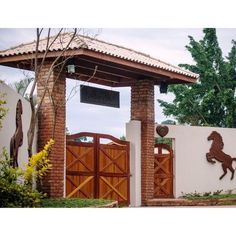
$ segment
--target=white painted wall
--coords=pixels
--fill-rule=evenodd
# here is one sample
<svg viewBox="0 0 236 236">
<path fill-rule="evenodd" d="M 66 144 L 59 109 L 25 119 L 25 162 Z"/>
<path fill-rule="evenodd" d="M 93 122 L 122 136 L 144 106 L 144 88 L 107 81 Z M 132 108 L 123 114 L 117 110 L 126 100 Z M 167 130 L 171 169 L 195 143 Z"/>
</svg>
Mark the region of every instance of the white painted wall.
<svg viewBox="0 0 236 236">
<path fill-rule="evenodd" d="M 140 206 L 141 206 L 141 123 L 142 122 L 133 120 L 126 124 L 126 138 L 130 143 L 130 170 L 131 174 L 130 183 L 130 205 L 135 207 Z"/>
<path fill-rule="evenodd" d="M 7 103 L 5 107 L 7 107 L 8 111 L 7 115 L 3 121 L 3 127 L 0 131 L 0 152 L 4 146 L 7 150 L 10 155 L 10 140 L 13 135 L 14 135 L 16 127 L 15 123 L 16 111 L 16 105 L 19 99 L 21 99 L 23 108 L 22 120 L 23 132 L 23 145 L 19 148 L 18 157 L 18 163 L 20 167 L 24 168 L 26 163 L 28 162 L 27 141 L 27 131 L 29 127 L 31 114 L 31 111 L 29 102 L 22 97 L 22 96 L 17 93 L 11 88 L 5 84 L 4 83 L 0 83 L 0 93 L 2 94 L 3 93 L 7 95 L 3 98 L 5 99 Z M 36 139 L 33 140 L 35 140 L 33 146 L 33 152 L 36 152 Z M 37 135 L 37 131 L 36 129 L 35 135 Z"/>
<path fill-rule="evenodd" d="M 200 193 L 219 190 L 223 189 L 224 191 L 236 189 L 236 172 L 233 180 L 230 180 L 231 176 L 230 170 L 225 177 L 221 180 L 218 179 L 223 173 L 221 165 L 217 160 L 215 164 L 209 163 L 206 159 L 206 154 L 210 149 L 212 141 L 208 141 L 207 138 L 213 130 L 220 133 L 224 142 L 224 147 L 223 151 L 233 157 L 236 157 L 236 129 L 223 128 L 205 127 L 183 126 L 167 125 L 169 128 L 169 132 L 166 138 L 173 138 L 174 140 L 174 196 L 178 197 L 182 195 L 182 193 L 188 193 L 196 191 Z M 236 162 L 233 163 L 234 170 L 236 167 Z M 156 138 L 158 136 L 155 130 Z"/>
</svg>

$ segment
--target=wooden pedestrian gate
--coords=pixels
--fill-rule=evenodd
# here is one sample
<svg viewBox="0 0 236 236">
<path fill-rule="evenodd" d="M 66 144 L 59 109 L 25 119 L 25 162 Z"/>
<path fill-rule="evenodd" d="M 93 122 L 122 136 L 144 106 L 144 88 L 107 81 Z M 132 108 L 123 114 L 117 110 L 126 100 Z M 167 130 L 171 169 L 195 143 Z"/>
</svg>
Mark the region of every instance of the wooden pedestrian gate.
<svg viewBox="0 0 236 236">
<path fill-rule="evenodd" d="M 84 132 L 67 136 L 66 153 L 66 196 L 69 198 L 97 198 L 117 200 L 121 204 L 129 205 L 130 201 L 130 177 L 129 154 L 129 142 L 118 139 L 110 135 Z M 109 143 L 104 144 L 104 140 L 110 140 Z M 83 141 L 84 137 L 88 138 L 86 142 Z"/>
<path fill-rule="evenodd" d="M 157 198 L 172 198 L 173 196 L 173 151 L 169 145 L 163 144 L 155 144 L 155 148 L 154 167 L 154 197 Z"/>
</svg>

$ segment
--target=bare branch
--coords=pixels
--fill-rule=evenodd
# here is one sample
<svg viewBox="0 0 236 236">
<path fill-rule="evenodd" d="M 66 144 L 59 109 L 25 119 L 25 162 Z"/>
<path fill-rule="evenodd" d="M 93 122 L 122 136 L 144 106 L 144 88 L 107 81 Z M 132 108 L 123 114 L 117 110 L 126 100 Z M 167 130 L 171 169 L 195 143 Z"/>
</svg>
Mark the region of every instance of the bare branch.
<svg viewBox="0 0 236 236">
<path fill-rule="evenodd" d="M 65 52 L 69 47 L 71 43 L 74 39 L 76 35 L 77 31 L 76 28 L 70 40 L 67 45 L 61 52 L 53 62 L 50 67 L 47 77 L 46 82 L 45 80 L 45 84 L 44 88 L 45 87 L 44 91 L 43 96 L 42 96 L 36 111 L 36 115 L 38 112 L 38 111 L 40 108 L 46 94 L 47 90 L 48 89 L 46 89 L 51 75 L 54 69 L 55 65 L 60 58 L 62 57 Z"/>
<path fill-rule="evenodd" d="M 93 79 L 97 71 L 98 67 L 96 64 L 93 74 L 86 82 L 88 82 L 92 79 Z"/>
<path fill-rule="evenodd" d="M 54 97 L 55 87 L 62 74 L 66 64 L 74 55 L 65 55 L 65 53 L 69 48 L 75 38 L 77 34 L 77 30 L 75 27 L 73 34 L 69 34 L 72 36 L 69 41 L 64 47 L 63 35 L 64 37 L 63 29 L 60 29 L 58 33 L 54 37 L 50 37 L 51 33 L 51 29 L 48 29 L 47 38 L 42 42 L 45 46 L 43 57 L 39 61 L 40 43 L 40 37 L 44 29 L 37 29 L 36 47 L 35 50 L 34 61 L 31 62 L 34 63 L 35 79 L 32 86 L 29 99 L 30 99 L 31 110 L 32 112 L 30 125 L 29 129 L 27 133 L 28 139 L 28 152 L 30 157 L 32 154 L 32 146 L 34 138 L 35 128 L 38 116 L 39 111 L 45 98 L 46 94 L 50 100 L 51 106 L 53 110 L 53 138 L 54 136 L 57 122 L 56 117 L 59 109 L 67 103 L 77 92 L 78 84 L 72 89 L 67 99 L 63 101 L 58 101 L 58 97 Z M 40 81 L 39 75 L 41 77 L 42 68 L 45 66 L 48 53 L 49 53 L 50 49 L 55 43 L 61 44 L 61 50 L 57 57 L 52 60 L 49 69 L 47 72 L 46 77 L 44 74 L 44 81 Z M 40 82 L 43 89 L 42 90 L 40 95 L 40 99 L 38 102 L 38 106 L 36 107 L 33 100 L 33 95 L 36 85 Z M 94 70 L 93 75 L 86 81 L 90 81 L 95 75 L 97 71 L 97 65 Z M 51 80 L 51 75 L 56 71 L 56 79 L 55 76 L 52 82 Z M 83 39 L 80 39 L 81 47 L 86 44 Z"/>
<path fill-rule="evenodd" d="M 51 47 L 60 35 L 63 29 L 60 29 L 56 36 L 54 37 L 50 44 L 49 45 L 50 39 L 50 34 L 51 30 L 49 27 L 48 33 L 47 42 L 44 55 L 43 56 L 42 61 L 40 65 L 39 71 L 41 70 L 43 66 L 48 53 Z"/>
</svg>

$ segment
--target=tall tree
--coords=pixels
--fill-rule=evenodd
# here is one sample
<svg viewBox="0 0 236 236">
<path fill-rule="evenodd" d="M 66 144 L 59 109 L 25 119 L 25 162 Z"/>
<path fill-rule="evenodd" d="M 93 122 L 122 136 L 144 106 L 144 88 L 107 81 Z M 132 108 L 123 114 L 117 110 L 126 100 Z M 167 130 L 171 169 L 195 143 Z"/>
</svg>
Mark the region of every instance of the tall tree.
<svg viewBox="0 0 236 236">
<path fill-rule="evenodd" d="M 195 63 L 194 65 L 184 64 L 178 65 L 199 74 L 200 78 L 196 84 L 184 85 L 176 85 L 170 86 L 169 91 L 174 93 L 175 98 L 171 104 L 162 100 L 158 100 L 162 108 L 165 115 L 174 117 L 180 124 L 185 124 L 205 126 L 230 127 L 236 127 L 236 100 L 235 96 L 236 78 L 236 41 L 232 41 L 232 48 L 227 57 L 223 57 L 221 49 L 219 45 L 215 29 L 209 28 L 203 29 L 204 36 L 202 40 L 197 41 L 191 36 L 189 36 L 190 42 L 186 49 L 190 52 Z"/>
<path fill-rule="evenodd" d="M 26 93 L 27 89 L 28 88 L 30 84 L 34 79 L 33 77 L 28 78 L 27 76 L 26 78 L 22 79 L 19 81 L 17 81 L 11 84 L 9 84 L 15 91 L 27 99 L 28 98 Z"/>
</svg>

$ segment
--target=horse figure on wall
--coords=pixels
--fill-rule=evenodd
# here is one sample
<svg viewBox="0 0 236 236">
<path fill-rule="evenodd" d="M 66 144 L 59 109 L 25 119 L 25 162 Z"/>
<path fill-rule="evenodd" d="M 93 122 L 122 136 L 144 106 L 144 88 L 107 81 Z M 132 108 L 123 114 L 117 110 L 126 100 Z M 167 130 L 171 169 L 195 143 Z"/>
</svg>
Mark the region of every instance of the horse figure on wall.
<svg viewBox="0 0 236 236">
<path fill-rule="evenodd" d="M 23 136 L 22 123 L 22 119 L 21 117 L 23 112 L 22 103 L 20 99 L 19 99 L 17 103 L 16 110 L 16 128 L 15 132 L 10 141 L 10 153 L 11 161 L 10 163 L 13 168 L 18 167 L 18 150 L 21 145 L 22 147 L 23 141 Z"/>
<path fill-rule="evenodd" d="M 208 141 L 212 140 L 212 144 L 210 150 L 206 155 L 207 161 L 213 164 L 217 162 L 212 159 L 214 159 L 222 163 L 222 168 L 224 172 L 222 176 L 220 176 L 220 180 L 227 174 L 227 170 L 228 168 L 231 172 L 231 181 L 234 177 L 234 171 L 235 171 L 232 166 L 232 162 L 235 161 L 236 161 L 236 158 L 233 158 L 229 155 L 223 152 L 224 143 L 222 138 L 220 134 L 218 132 L 214 131 L 208 136 Z"/>
</svg>

